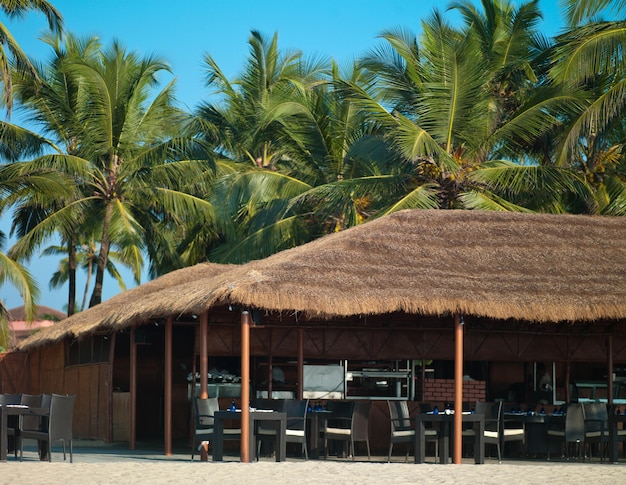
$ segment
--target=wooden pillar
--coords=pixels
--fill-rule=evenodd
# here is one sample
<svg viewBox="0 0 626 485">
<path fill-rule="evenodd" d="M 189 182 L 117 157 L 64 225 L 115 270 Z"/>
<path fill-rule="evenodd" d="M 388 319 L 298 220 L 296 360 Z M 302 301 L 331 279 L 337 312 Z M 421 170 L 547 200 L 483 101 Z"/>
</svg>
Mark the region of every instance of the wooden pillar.
<svg viewBox="0 0 626 485">
<path fill-rule="evenodd" d="M 464 326 L 463 319 L 458 312 L 454 314 L 455 337 L 455 392 L 454 407 L 455 411 L 454 418 L 454 441 L 453 464 L 462 464 L 462 414 L 463 392 L 463 342 Z"/>
<path fill-rule="evenodd" d="M 614 393 L 613 394 L 614 387 L 613 372 L 614 374 L 613 363 L 613 337 L 608 335 L 607 340 L 607 376 L 608 380 L 607 389 L 607 397 L 608 405 L 611 406 L 613 405 Z"/>
<path fill-rule="evenodd" d="M 249 412 L 250 396 L 250 331 L 251 321 L 250 312 L 243 310 L 241 316 L 241 442 L 240 458 L 242 463 L 250 463 L 250 458 L 249 441 L 248 437 L 250 432 L 250 416 Z"/>
<path fill-rule="evenodd" d="M 303 398 L 303 380 L 304 352 L 304 348 L 303 337 L 304 330 L 301 326 L 298 329 L 298 343 L 297 341 L 298 348 L 297 371 L 298 375 L 297 380 L 297 399 L 302 400 Z"/>
<path fill-rule="evenodd" d="M 200 398 L 204 399 L 208 398 L 208 331 L 208 310 L 201 313 L 200 318 L 200 371 Z"/>
<path fill-rule="evenodd" d="M 168 316 L 166 320 L 165 331 L 164 380 L 164 451 L 166 456 L 172 456 L 172 382 L 173 384 L 172 369 L 173 359 L 172 352 L 173 346 L 172 342 L 173 338 L 173 324 L 172 317 Z"/>
<path fill-rule="evenodd" d="M 129 389 L 130 397 L 129 436 L 129 447 L 132 451 L 136 449 L 136 421 L 137 399 L 137 355 L 136 332 L 136 327 L 132 325 L 130 333 L 130 370 Z"/>
<path fill-rule="evenodd" d="M 114 358 L 115 354 L 116 336 L 117 332 L 112 332 L 108 338 L 110 339 L 109 360 L 109 424 L 107 432 L 107 438 L 108 442 L 113 442 L 113 398 L 114 380 L 113 371 L 115 363 L 115 359 Z"/>
</svg>

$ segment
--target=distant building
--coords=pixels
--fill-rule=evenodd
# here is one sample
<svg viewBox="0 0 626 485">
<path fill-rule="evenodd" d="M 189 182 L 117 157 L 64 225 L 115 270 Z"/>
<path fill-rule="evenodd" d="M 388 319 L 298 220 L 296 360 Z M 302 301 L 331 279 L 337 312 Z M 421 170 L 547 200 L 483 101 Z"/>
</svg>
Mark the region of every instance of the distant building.
<svg viewBox="0 0 626 485">
<path fill-rule="evenodd" d="M 51 326 L 67 317 L 65 313 L 46 306 L 37 306 L 37 319 L 27 323 L 24 305 L 11 309 L 8 310 L 10 317 L 8 324 L 10 334 L 11 342 L 10 348 L 14 348 L 18 343 L 37 331 L 42 328 Z"/>
</svg>

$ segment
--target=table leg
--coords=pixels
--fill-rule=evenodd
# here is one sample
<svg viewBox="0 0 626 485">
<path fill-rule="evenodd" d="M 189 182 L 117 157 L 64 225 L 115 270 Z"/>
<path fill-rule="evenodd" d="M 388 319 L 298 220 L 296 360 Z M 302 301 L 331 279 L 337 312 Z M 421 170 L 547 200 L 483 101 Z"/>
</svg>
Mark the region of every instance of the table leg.
<svg viewBox="0 0 626 485">
<path fill-rule="evenodd" d="M 451 427 L 449 422 L 442 422 L 441 424 L 439 440 L 439 444 L 440 464 L 448 464 L 449 460 L 450 452 L 450 439 Z"/>
<path fill-rule="evenodd" d="M 7 432 L 7 414 L 2 406 L 0 406 L 0 461 L 7 461 L 7 449 L 8 445 Z"/>
<path fill-rule="evenodd" d="M 286 461 L 286 419 L 280 419 L 277 427 L 276 450 L 276 461 Z"/>
<path fill-rule="evenodd" d="M 417 421 L 415 437 L 414 438 L 414 445 L 415 453 L 414 462 L 420 464 L 425 462 L 425 427 L 424 422 L 418 419 Z"/>
<path fill-rule="evenodd" d="M 476 464 L 484 464 L 484 438 L 485 426 L 484 421 L 480 420 L 474 423 L 475 440 L 474 447 L 474 456 Z"/>
<path fill-rule="evenodd" d="M 617 429 L 617 421 L 609 421 L 609 443 L 610 461 L 615 464 L 619 463 L 618 462 L 618 452 Z"/>
<path fill-rule="evenodd" d="M 252 413 L 250 413 L 249 432 L 248 436 L 249 456 L 250 462 L 254 462 L 257 458 L 255 421 L 254 417 Z M 242 438 L 243 440 L 243 435 Z"/>
<path fill-rule="evenodd" d="M 222 419 L 215 417 L 214 420 L 214 424 L 213 451 L 213 461 L 223 461 L 223 442 L 224 424 Z"/>
</svg>

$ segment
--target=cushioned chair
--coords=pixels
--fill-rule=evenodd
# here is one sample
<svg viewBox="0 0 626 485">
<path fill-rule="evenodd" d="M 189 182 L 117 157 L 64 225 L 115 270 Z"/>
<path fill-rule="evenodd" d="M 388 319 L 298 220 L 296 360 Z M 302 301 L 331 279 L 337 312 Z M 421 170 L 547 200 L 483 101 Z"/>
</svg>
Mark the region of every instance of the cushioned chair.
<svg viewBox="0 0 626 485">
<path fill-rule="evenodd" d="M 308 404 L 308 399 L 300 400 L 290 399 L 273 401 L 280 401 L 280 406 L 270 407 L 264 407 L 264 409 L 271 409 L 281 412 L 285 412 L 287 416 L 285 442 L 288 443 L 297 443 L 301 445 L 302 454 L 308 461 L 308 455 L 306 429 L 306 424 Z M 261 441 L 267 438 L 271 438 L 275 440 L 277 429 L 272 427 L 264 426 L 260 423 L 257 429 L 258 445 L 258 451 L 260 454 Z"/>
<path fill-rule="evenodd" d="M 390 462 L 394 443 L 407 443 L 405 461 L 408 461 L 409 450 L 414 441 L 415 435 L 415 420 L 411 418 L 406 400 L 387 400 L 390 417 L 390 444 L 388 454 L 388 462 Z M 435 443 L 435 455 L 438 459 L 438 441 L 439 437 L 436 428 L 426 429 L 425 436 L 426 442 L 430 441 Z"/>
<path fill-rule="evenodd" d="M 191 460 L 193 460 L 197 446 L 204 441 L 210 442 L 214 436 L 214 413 L 219 410 L 219 403 L 218 398 L 207 398 L 205 399 L 197 397 L 193 399 L 194 431 L 194 435 L 192 441 L 191 456 Z M 236 428 L 224 428 L 223 433 L 224 440 L 239 440 L 241 436 L 241 430 Z"/>
<path fill-rule="evenodd" d="M 597 445 L 599 454 L 602 462 L 606 454 L 609 440 L 608 421 L 608 411 L 605 403 L 598 402 L 583 403 L 583 409 L 585 425 L 585 443 L 589 443 L 589 456 L 592 457 L 592 449 L 593 445 Z"/>
<path fill-rule="evenodd" d="M 328 441 L 344 441 L 348 443 L 350 448 L 349 453 L 354 461 L 355 457 L 355 443 L 361 441 L 366 441 L 368 460 L 371 460 L 369 441 L 369 414 L 371 406 L 371 401 L 360 401 L 348 402 L 330 401 L 327 406 L 327 410 L 331 411 L 334 415 L 327 421 L 324 431 L 324 435 L 326 454 L 328 454 Z"/>
<path fill-rule="evenodd" d="M 23 439 L 31 439 L 48 442 L 48 461 L 51 461 L 52 451 L 51 445 L 55 441 L 61 441 L 63 446 L 63 452 L 64 460 L 66 460 L 66 444 L 69 444 L 70 463 L 73 463 L 73 440 L 72 436 L 73 424 L 73 412 L 76 395 L 61 395 L 53 394 L 51 399 L 49 419 L 47 429 L 37 430 L 24 429 L 20 431 L 21 436 L 20 445 L 20 462 L 23 458 Z"/>
<path fill-rule="evenodd" d="M 504 456 L 505 445 L 509 442 L 520 442 L 523 450 L 525 442 L 525 427 L 523 418 L 516 416 L 509 416 L 505 415 L 503 406 L 501 405 L 499 410 L 501 423 L 500 430 L 501 448 L 502 446 L 501 452 Z"/>
<path fill-rule="evenodd" d="M 475 413 L 484 415 L 485 421 L 484 441 L 485 445 L 495 445 L 497 449 L 499 463 L 502 459 L 501 447 L 502 405 L 502 401 L 496 402 L 477 402 L 475 406 Z M 462 431 L 462 438 L 464 442 L 475 443 L 475 432 L 473 428 L 469 428 Z"/>
<path fill-rule="evenodd" d="M 580 403 L 571 403 L 567 406 L 565 420 L 549 420 L 547 434 L 549 440 L 555 440 L 561 442 L 562 448 L 565 452 L 565 456 L 569 459 L 570 449 L 575 446 L 577 449 L 579 458 L 583 458 L 583 449 L 585 441 L 585 427 L 583 405 Z M 550 456 L 548 453 L 548 460 Z"/>
</svg>

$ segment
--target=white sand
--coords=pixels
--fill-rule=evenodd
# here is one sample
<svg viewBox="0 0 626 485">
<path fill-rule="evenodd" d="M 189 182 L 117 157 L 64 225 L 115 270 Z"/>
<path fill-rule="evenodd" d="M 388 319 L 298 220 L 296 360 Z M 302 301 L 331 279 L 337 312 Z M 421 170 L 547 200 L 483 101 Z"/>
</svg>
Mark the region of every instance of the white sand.
<svg viewBox="0 0 626 485">
<path fill-rule="evenodd" d="M 52 463 L 37 461 L 33 456 L 21 463 L 12 458 L 6 463 L 0 463 L 0 483 L 23 484 L 204 484 L 235 485 L 278 484 L 296 485 L 423 484 L 543 484 L 580 484 L 597 485 L 626 483 L 626 464 L 549 462 L 542 461 L 515 461 L 498 464 L 496 460 L 487 460 L 485 465 L 464 464 L 460 465 L 449 465 L 400 463 L 302 460 L 292 459 L 278 464 L 268 459 L 248 464 L 230 461 L 220 463 L 193 461 L 182 455 L 167 457 L 155 455 L 135 456 L 116 454 L 99 455 L 94 451 L 87 455 L 75 454 L 73 464 L 62 461 L 62 455 L 55 452 Z"/>
</svg>

